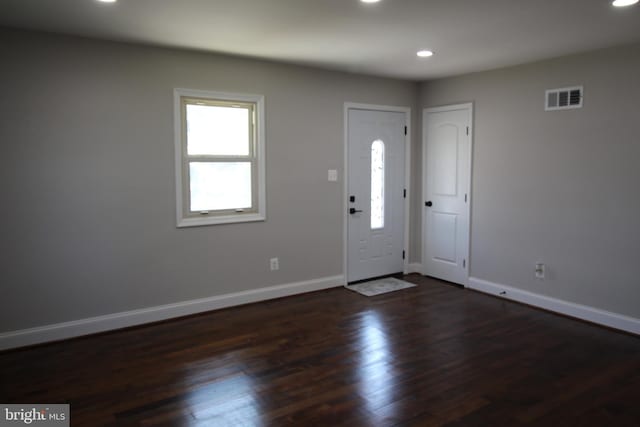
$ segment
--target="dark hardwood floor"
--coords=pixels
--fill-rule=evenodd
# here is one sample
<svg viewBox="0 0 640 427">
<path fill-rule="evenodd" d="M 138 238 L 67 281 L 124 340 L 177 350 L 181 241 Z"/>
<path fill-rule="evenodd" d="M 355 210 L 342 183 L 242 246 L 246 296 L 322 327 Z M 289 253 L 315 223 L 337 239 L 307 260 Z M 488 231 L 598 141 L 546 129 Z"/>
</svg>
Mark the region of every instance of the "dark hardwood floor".
<svg viewBox="0 0 640 427">
<path fill-rule="evenodd" d="M 449 426 L 640 426 L 640 338 L 591 325 L 463 289 L 412 274 L 405 279 L 420 286 L 371 298 L 340 288 L 229 309 L 136 328 L 25 349 L 0 353 L 0 403 L 71 403 L 72 426 Z"/>
</svg>

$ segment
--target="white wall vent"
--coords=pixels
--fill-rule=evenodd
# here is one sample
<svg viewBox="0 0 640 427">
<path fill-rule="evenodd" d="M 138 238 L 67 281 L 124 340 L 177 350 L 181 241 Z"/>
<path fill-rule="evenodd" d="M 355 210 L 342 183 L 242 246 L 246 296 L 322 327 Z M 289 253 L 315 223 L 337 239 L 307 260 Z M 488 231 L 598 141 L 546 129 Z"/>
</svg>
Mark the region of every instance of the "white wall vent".
<svg viewBox="0 0 640 427">
<path fill-rule="evenodd" d="M 548 111 L 569 109 L 582 108 L 583 104 L 583 94 L 584 90 L 582 86 L 574 86 L 576 87 L 563 88 L 547 90 L 545 94 L 545 110 Z"/>
</svg>

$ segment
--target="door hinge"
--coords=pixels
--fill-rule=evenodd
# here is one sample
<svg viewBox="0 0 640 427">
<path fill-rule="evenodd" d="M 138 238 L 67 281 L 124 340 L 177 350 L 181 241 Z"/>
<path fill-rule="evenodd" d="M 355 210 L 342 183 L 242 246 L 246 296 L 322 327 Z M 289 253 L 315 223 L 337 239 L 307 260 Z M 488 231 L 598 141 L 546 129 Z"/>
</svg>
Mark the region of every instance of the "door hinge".
<svg viewBox="0 0 640 427">
<path fill-rule="evenodd" d="M 466 204 L 468 200 L 468 196 L 466 193 L 464 198 L 465 202 Z"/>
<path fill-rule="evenodd" d="M 466 130 L 466 134 L 468 137 L 469 133 L 469 128 L 467 125 Z"/>
<path fill-rule="evenodd" d="M 463 259 L 463 268 L 466 268 L 466 259 Z"/>
<path fill-rule="evenodd" d="M 403 249 L 402 254 L 402 258 L 404 261 L 405 257 L 405 252 Z"/>
<path fill-rule="evenodd" d="M 406 126 L 404 126 L 404 134 L 407 135 L 408 129 L 408 127 Z"/>
<path fill-rule="evenodd" d="M 407 192 L 405 188 L 403 191 L 403 198 L 406 198 L 407 194 Z"/>
</svg>

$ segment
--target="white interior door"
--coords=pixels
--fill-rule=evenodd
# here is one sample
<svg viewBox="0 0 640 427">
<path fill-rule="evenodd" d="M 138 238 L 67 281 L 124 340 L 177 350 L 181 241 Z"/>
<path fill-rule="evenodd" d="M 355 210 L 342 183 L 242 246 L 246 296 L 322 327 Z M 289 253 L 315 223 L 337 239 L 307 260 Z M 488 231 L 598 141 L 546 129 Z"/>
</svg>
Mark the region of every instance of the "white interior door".
<svg viewBox="0 0 640 427">
<path fill-rule="evenodd" d="M 471 105 L 425 110 L 423 116 L 424 134 L 423 152 L 424 156 L 423 167 L 424 175 L 423 190 L 424 194 L 423 233 L 423 274 L 460 284 L 466 285 L 468 276 L 469 231 L 469 187 L 471 167 Z"/>
<path fill-rule="evenodd" d="M 355 109 L 348 109 L 348 120 L 347 158 L 348 166 L 348 206 L 347 281 L 351 282 L 396 273 L 403 271 L 404 225 L 405 131 L 406 118 L 404 113 Z"/>
</svg>

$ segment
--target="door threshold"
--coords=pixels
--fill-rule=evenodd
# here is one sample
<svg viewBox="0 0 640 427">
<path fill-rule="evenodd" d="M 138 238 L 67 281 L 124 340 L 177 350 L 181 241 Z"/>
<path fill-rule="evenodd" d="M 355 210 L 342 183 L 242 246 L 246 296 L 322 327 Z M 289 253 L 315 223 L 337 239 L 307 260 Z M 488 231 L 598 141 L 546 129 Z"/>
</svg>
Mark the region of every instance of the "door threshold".
<svg viewBox="0 0 640 427">
<path fill-rule="evenodd" d="M 366 282 L 376 280 L 387 278 L 391 277 L 399 279 L 402 279 L 404 276 L 403 272 L 399 272 L 395 273 L 389 274 L 386 275 L 368 278 L 355 281 L 348 282 L 347 285 L 352 285 Z"/>
</svg>

